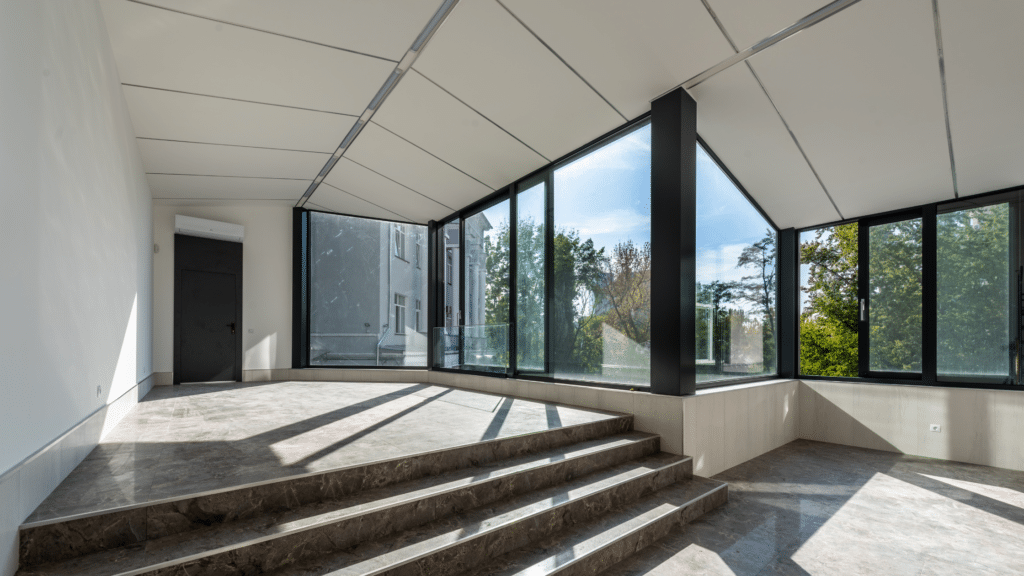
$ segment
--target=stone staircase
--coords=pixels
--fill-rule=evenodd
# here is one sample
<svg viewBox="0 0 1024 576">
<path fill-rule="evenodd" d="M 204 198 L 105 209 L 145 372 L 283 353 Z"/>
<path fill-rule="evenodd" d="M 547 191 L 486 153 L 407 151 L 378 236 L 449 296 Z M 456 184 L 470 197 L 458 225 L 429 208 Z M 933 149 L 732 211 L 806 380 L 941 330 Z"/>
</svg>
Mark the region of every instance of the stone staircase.
<svg viewBox="0 0 1024 576">
<path fill-rule="evenodd" d="M 301 575 L 550 574 L 592 574 L 623 559 L 678 527 L 727 501 L 726 484 L 692 476 L 692 459 L 660 452 L 658 436 L 632 431 L 631 415 L 395 459 L 89 515 L 23 525 L 20 530 L 21 575 Z"/>
</svg>

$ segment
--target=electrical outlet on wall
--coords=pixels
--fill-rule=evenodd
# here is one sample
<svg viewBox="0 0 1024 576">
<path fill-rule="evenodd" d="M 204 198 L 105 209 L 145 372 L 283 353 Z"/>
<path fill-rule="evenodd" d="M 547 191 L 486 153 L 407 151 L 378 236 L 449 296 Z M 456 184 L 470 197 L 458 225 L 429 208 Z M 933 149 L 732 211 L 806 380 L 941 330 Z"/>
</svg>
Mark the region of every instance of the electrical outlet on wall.
<svg viewBox="0 0 1024 576">
<path fill-rule="evenodd" d="M 96 391 L 96 396 L 99 397 L 100 397 L 102 392 L 102 388 L 101 386 L 97 386 Z"/>
<path fill-rule="evenodd" d="M 939 424 L 931 424 L 930 427 L 930 431 L 933 432 L 941 432 L 941 425 Z"/>
</svg>

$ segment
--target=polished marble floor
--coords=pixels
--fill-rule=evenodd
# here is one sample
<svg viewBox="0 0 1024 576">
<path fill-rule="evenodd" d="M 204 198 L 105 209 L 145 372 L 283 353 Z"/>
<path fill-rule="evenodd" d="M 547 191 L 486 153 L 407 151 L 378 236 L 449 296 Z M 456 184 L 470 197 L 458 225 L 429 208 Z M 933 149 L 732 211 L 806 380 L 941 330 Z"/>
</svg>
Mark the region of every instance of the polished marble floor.
<svg viewBox="0 0 1024 576">
<path fill-rule="evenodd" d="M 315 382 L 279 382 L 275 383 L 188 385 L 155 388 L 124 418 L 26 521 L 35 522 L 245 485 L 261 481 L 321 471 L 610 418 L 615 414 L 422 384 L 375 384 Z"/>
<path fill-rule="evenodd" d="M 713 477 L 729 483 L 729 503 L 608 571 L 608 576 L 751 575 L 944 575 L 967 576 L 1024 574 L 1024 473 L 809 441 L 799 440 Z"/>
</svg>

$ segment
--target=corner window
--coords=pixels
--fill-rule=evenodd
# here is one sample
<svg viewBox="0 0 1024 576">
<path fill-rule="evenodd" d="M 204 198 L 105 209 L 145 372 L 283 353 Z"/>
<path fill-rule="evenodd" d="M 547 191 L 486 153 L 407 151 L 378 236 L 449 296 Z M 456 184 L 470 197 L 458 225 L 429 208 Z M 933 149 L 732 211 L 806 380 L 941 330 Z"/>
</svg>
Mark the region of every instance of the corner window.
<svg viewBox="0 0 1024 576">
<path fill-rule="evenodd" d="M 777 232 L 749 201 L 727 174 L 703 148 L 697 147 L 696 303 L 696 374 L 698 384 L 731 379 L 770 375 L 776 373 L 776 290 Z"/>
</svg>

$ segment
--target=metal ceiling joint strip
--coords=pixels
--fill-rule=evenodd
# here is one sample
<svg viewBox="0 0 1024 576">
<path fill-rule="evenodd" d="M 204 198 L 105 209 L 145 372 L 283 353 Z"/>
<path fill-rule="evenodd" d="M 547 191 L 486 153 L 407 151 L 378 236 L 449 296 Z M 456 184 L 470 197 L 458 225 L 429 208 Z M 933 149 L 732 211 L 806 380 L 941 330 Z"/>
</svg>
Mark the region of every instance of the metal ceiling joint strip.
<svg viewBox="0 0 1024 576">
<path fill-rule="evenodd" d="M 368 105 L 366 109 L 344 139 L 335 153 L 327 162 L 316 178 L 298 201 L 296 207 L 303 207 L 330 171 L 368 123 L 376 111 L 411 67 L 422 50 L 457 5 L 460 0 L 445 0 L 438 9 L 405 55 Z"/>
</svg>

